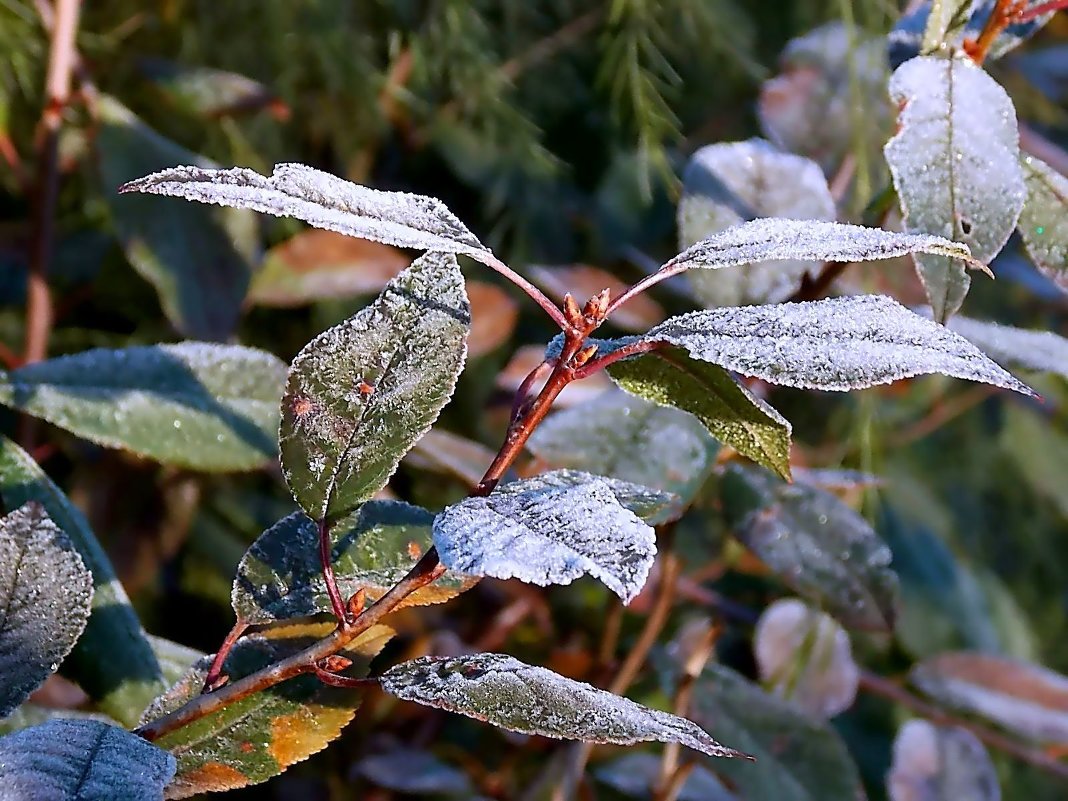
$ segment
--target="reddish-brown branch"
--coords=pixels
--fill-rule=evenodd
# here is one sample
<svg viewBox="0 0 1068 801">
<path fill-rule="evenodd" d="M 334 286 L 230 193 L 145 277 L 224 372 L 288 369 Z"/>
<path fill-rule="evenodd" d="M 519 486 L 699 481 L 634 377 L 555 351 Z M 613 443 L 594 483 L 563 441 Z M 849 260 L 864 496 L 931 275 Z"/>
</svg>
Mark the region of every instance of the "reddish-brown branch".
<svg viewBox="0 0 1068 801">
<path fill-rule="evenodd" d="M 640 340 L 633 343 L 626 345 L 600 357 L 591 359 L 576 372 L 576 379 L 583 379 L 605 368 L 618 361 L 631 357 L 666 347 L 665 343 L 657 341 Z"/>
<path fill-rule="evenodd" d="M 80 9 L 80 0 L 58 0 L 51 32 L 51 40 L 46 78 L 44 106 L 36 134 L 37 173 L 33 203 L 33 231 L 27 288 L 27 310 L 24 361 L 28 363 L 42 360 L 46 357 L 54 316 L 53 302 L 48 281 L 48 275 L 54 244 L 54 219 L 59 183 L 58 143 L 63 114 L 70 97 L 72 73 L 75 61 L 75 41 Z"/>
<path fill-rule="evenodd" d="M 1047 13 L 1068 9 L 1068 0 L 1051 0 L 1047 1 L 1021 11 L 1014 20 L 1016 24 L 1029 22 Z"/>
<path fill-rule="evenodd" d="M 338 587 L 332 564 L 332 540 L 330 534 L 330 526 L 325 518 L 318 522 L 318 540 L 321 569 L 333 612 L 340 625 L 344 626 L 348 620 L 345 602 Z"/>
<path fill-rule="evenodd" d="M 227 635 L 214 657 L 204 683 L 203 692 L 212 692 L 225 684 L 228 679 L 223 677 L 223 667 L 227 657 L 240 638 L 248 630 L 248 625 L 239 619 Z"/>
<path fill-rule="evenodd" d="M 1016 22 L 1020 21 L 1021 15 L 1028 12 L 1027 5 L 1028 0 L 998 0 L 978 38 L 974 40 L 969 40 L 964 43 L 965 52 L 971 57 L 976 64 L 982 64 L 987 57 L 991 48 L 998 37 L 1005 29 Z"/>
</svg>

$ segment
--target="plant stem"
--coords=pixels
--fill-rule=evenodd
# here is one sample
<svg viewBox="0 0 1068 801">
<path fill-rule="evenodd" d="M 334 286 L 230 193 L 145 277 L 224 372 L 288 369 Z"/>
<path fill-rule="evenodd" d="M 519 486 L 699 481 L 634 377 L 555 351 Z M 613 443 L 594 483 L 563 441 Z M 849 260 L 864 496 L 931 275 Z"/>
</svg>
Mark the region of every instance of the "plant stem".
<svg viewBox="0 0 1068 801">
<path fill-rule="evenodd" d="M 496 271 L 518 287 L 540 306 L 561 329 L 566 332 L 574 332 L 571 324 L 560 308 L 534 285 L 509 267 L 494 255 L 488 251 L 483 255 L 468 254 L 474 259 Z"/>
<path fill-rule="evenodd" d="M 215 690 L 220 684 L 224 662 L 236 643 L 248 628 L 248 624 L 238 620 L 227 635 L 214 657 L 204 683 L 203 692 L 209 692 Z"/>
<path fill-rule="evenodd" d="M 397 608 L 407 596 L 438 579 L 446 571 L 433 547 L 427 551 L 406 576 L 354 620 L 339 616 L 339 625 L 331 634 L 300 652 L 207 694 L 200 695 L 173 712 L 148 723 L 134 732 L 152 742 L 240 700 L 297 676 L 322 671 L 318 663 L 338 652 Z M 585 338 L 602 321 L 604 316 L 584 322 L 574 318 L 566 320 L 565 340 L 561 355 L 541 392 L 520 417 L 511 424 L 500 450 L 477 487 L 472 490 L 471 497 L 488 495 L 517 458 L 530 435 L 548 412 L 554 400 L 567 385 L 576 378 L 576 357 L 582 351 Z"/>
<path fill-rule="evenodd" d="M 345 601 L 342 597 L 338 587 L 331 560 L 332 550 L 332 541 L 330 535 L 330 526 L 327 520 L 324 518 L 317 522 L 320 561 L 321 569 L 333 612 L 340 626 L 345 626 L 348 620 Z"/>
<path fill-rule="evenodd" d="M 1047 2 L 1043 2 L 1019 12 L 1014 20 L 1017 24 L 1028 22 L 1050 12 L 1054 12 L 1058 10 L 1068 9 L 1068 0 L 1050 0 Z"/>
<path fill-rule="evenodd" d="M 981 65 L 989 54 L 990 49 L 999 35 L 1010 25 L 1017 21 L 1018 16 L 1026 12 L 1027 0 L 998 0 L 977 40 L 965 42 L 965 50 L 975 63 Z"/>
<path fill-rule="evenodd" d="M 592 359 L 578 370 L 576 374 L 577 379 L 585 378 L 603 369 L 620 360 L 666 347 L 665 343 L 657 341 L 640 340 L 619 348 L 605 355 Z"/>
<path fill-rule="evenodd" d="M 33 233 L 27 289 L 27 308 L 24 361 L 28 363 L 43 360 L 46 356 L 54 315 L 53 302 L 48 281 L 48 273 L 53 251 L 55 209 L 59 183 L 58 143 L 63 113 L 70 99 L 71 78 L 75 59 L 75 41 L 80 9 L 80 0 L 58 0 L 52 29 L 45 89 L 45 101 L 36 135 L 37 167 L 33 217 Z"/>
</svg>

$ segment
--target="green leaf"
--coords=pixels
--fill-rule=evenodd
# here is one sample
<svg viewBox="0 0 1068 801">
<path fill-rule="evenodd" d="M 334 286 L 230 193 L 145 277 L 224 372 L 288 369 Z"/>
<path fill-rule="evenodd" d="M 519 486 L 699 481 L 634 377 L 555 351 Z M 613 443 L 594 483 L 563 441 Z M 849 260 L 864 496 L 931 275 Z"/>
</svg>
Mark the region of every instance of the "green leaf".
<svg viewBox="0 0 1068 801">
<path fill-rule="evenodd" d="M 203 471 L 251 470 L 269 463 L 277 453 L 278 402 L 285 378 L 285 365 L 270 353 L 244 347 L 188 342 L 170 345 L 142 346 L 114 350 L 98 349 L 27 365 L 0 377 L 0 402 L 43 419 L 101 445 L 123 449 L 166 463 Z"/>
<path fill-rule="evenodd" d="M 537 457 L 554 467 L 568 468 L 611 477 L 673 494 L 678 497 L 679 514 L 693 501 L 715 464 L 718 445 L 701 422 L 692 415 L 670 406 L 663 406 L 623 392 L 611 391 L 603 394 L 590 403 L 555 413 L 543 422 L 528 440 L 527 447 Z"/>
<path fill-rule="evenodd" d="M 683 350 L 674 348 L 649 353 L 638 358 L 619 361 L 609 367 L 608 371 L 613 380 L 627 392 L 655 403 L 684 410 L 696 416 L 713 436 L 748 458 L 768 467 L 788 479 L 790 475 L 790 457 L 791 424 L 775 410 L 733 379 L 727 371 L 718 365 L 692 358 Z"/>
<path fill-rule="evenodd" d="M 0 738 L 0 784 L 5 799 L 84 799 L 90 801 L 122 798 L 131 801 L 150 801 L 163 798 L 164 788 L 175 772 L 175 759 L 163 750 L 120 728 L 99 721 L 64 719 L 56 719 Z"/>
<path fill-rule="evenodd" d="M 1033 156 L 1027 156 L 1021 159 L 1027 190 L 1027 198 L 1018 222 L 1018 229 L 1029 255 L 1039 270 L 1056 283 L 1063 291 L 1068 292 L 1068 178 Z"/>
<path fill-rule="evenodd" d="M 655 532 L 644 520 L 663 521 L 664 509 L 673 502 L 666 494 L 613 479 L 572 471 L 556 471 L 506 484 L 485 497 L 469 497 L 445 509 L 434 519 L 433 538 L 443 565 L 467 575 L 515 578 L 541 586 L 569 584 L 584 573 L 596 577 L 628 604 L 643 588 L 656 555 Z"/>
<path fill-rule="evenodd" d="M 694 686 L 689 716 L 697 723 L 756 758 L 756 765 L 726 760 L 709 765 L 718 774 L 725 777 L 743 798 L 782 801 L 853 801 L 865 797 L 856 768 L 842 740 L 828 724 L 811 719 L 790 703 L 773 697 L 724 665 L 711 664 L 706 667 Z"/>
<path fill-rule="evenodd" d="M 284 475 L 298 503 L 313 519 L 338 518 L 350 512 L 384 486 L 406 452 L 427 431 L 449 399 L 464 363 L 471 312 L 455 255 L 429 252 L 390 282 L 373 304 L 309 342 L 293 361 L 282 405 L 281 453 Z"/>
<path fill-rule="evenodd" d="M 896 574 L 890 569 L 891 551 L 866 521 L 832 494 L 805 484 L 786 484 L 763 471 L 729 464 L 720 485 L 726 518 L 741 541 L 790 586 L 804 597 L 814 601 L 849 628 L 876 631 L 892 631 L 896 614 L 898 583 Z"/>
<path fill-rule="evenodd" d="M 256 305 L 272 307 L 289 307 L 306 305 L 319 300 L 361 296 L 378 292 L 412 261 L 405 253 L 391 246 L 318 229 L 307 229 L 269 250 L 250 287 L 248 301 Z"/>
<path fill-rule="evenodd" d="M 912 59 L 897 69 L 890 82 L 891 97 L 901 108 L 898 133 L 888 142 L 884 151 L 900 198 L 907 231 L 940 235 L 968 245 L 975 259 L 988 264 L 1001 250 L 1014 229 L 1024 203 L 1026 190 L 1020 166 L 1016 117 L 1012 101 L 998 83 L 967 56 L 946 57 L 925 56 Z M 960 308 L 971 282 L 962 264 L 944 256 L 916 255 L 915 260 L 937 320 L 942 323 Z"/>
<path fill-rule="evenodd" d="M 239 622 L 256 625 L 332 611 L 318 556 L 318 526 L 305 515 L 298 512 L 284 518 L 261 535 L 241 558 L 233 584 L 232 604 Z M 365 588 L 369 602 L 377 599 L 405 575 L 431 545 L 431 531 L 434 515 L 426 510 L 397 501 L 369 501 L 331 528 L 333 542 L 332 561 L 338 585 L 345 597 Z M 442 603 L 456 596 L 472 583 L 461 577 L 447 572 L 442 578 L 410 595 L 402 603 L 402 607 Z"/>
<path fill-rule="evenodd" d="M 425 705 L 444 709 L 493 724 L 506 730 L 555 738 L 624 745 L 650 741 L 679 743 L 713 757 L 743 757 L 747 755 L 720 744 L 688 720 L 640 705 L 630 700 L 564 677 L 544 668 L 528 665 L 503 654 L 483 653 L 458 658 L 424 657 L 394 666 L 382 675 L 381 684 L 385 691 L 400 698 Z"/>
<path fill-rule="evenodd" d="M 313 676 L 300 676 L 236 702 L 156 740 L 155 744 L 171 752 L 178 760 L 177 774 L 166 795 L 171 799 L 184 798 L 198 793 L 226 790 L 263 782 L 324 748 L 354 716 L 364 697 L 360 690 L 326 686 Z M 333 630 L 330 624 L 278 625 L 263 633 L 242 638 L 226 660 L 223 671 L 234 680 L 253 673 L 312 644 Z M 180 707 L 200 694 L 211 660 L 206 657 L 146 710 L 142 722 L 149 722 Z M 376 625 L 359 637 L 340 653 L 354 662 L 345 674 L 357 677 L 366 676 L 370 662 L 393 635 L 392 629 Z"/>
<path fill-rule="evenodd" d="M 991 322 L 977 320 L 958 315 L 946 324 L 952 330 L 969 340 L 988 356 L 1003 366 L 1055 374 L 1068 379 L 1068 339 L 1049 331 L 1023 329 Z"/>
<path fill-rule="evenodd" d="M 287 116 L 286 107 L 268 87 L 241 74 L 200 66 L 186 66 L 158 58 L 140 58 L 137 65 L 165 98 L 178 108 L 188 113 L 210 118 L 246 112 L 252 112 L 268 106 L 280 116 Z"/>
<path fill-rule="evenodd" d="M 258 259 L 260 247 L 256 216 L 246 211 L 193 206 L 164 199 L 144 197 L 121 197 L 116 191 L 125 182 L 149 172 L 182 163 L 211 166 L 209 162 L 157 134 L 111 96 L 102 95 L 95 105 L 99 119 L 96 142 L 103 196 L 111 212 L 117 235 L 133 268 L 155 287 L 165 315 L 182 335 L 209 340 L 223 340 L 233 332 L 249 282 L 252 264 Z"/>
<path fill-rule="evenodd" d="M 997 772 L 988 753 L 977 737 L 965 728 L 936 726 L 923 719 L 913 719 L 906 722 L 899 730 L 893 746 L 893 762 L 887 779 L 889 801 L 1002 801 Z"/>
<path fill-rule="evenodd" d="M 65 662 L 64 669 L 94 701 L 101 710 L 125 725 L 133 726 L 146 705 L 165 688 L 159 665 L 140 622 L 115 574 L 113 567 L 82 514 L 52 482 L 31 457 L 10 440 L 0 436 L 0 497 L 7 508 L 16 508 L 32 500 L 40 503 L 73 544 L 93 578 L 92 611 L 84 633 Z"/>
<path fill-rule="evenodd" d="M 965 27 L 969 20 L 971 8 L 974 4 L 974 0 L 932 0 L 921 47 L 921 52 L 925 54 L 934 52 L 951 43 L 959 32 Z"/>
<path fill-rule="evenodd" d="M 176 683 L 189 669 L 193 664 L 204 658 L 203 652 L 157 636 L 148 635 L 149 642 L 160 664 L 163 675 L 168 684 Z"/>
<path fill-rule="evenodd" d="M 835 220 L 835 205 L 821 168 L 812 160 L 781 151 L 763 140 L 754 139 L 744 142 L 722 143 L 700 148 L 690 159 L 684 175 L 684 193 L 678 208 L 679 247 L 683 250 L 712 235 L 753 218 L 782 217 L 800 220 Z M 692 271 L 687 275 L 697 297 L 707 307 L 783 301 L 794 295 L 804 274 L 820 269 L 821 261 L 787 260 L 744 264 L 726 270 Z"/>
<path fill-rule="evenodd" d="M 996 655 L 962 651 L 939 654 L 914 666 L 909 675 L 909 682 L 943 705 L 987 719 L 1026 740 L 1058 745 L 1068 740 L 1068 677 L 1038 665 Z"/>
<path fill-rule="evenodd" d="M 91 611 L 92 577 L 68 538 L 52 521 L 39 503 L 30 502 L 0 519 L 0 719 L 17 707 L 50 675 L 55 672 L 85 628 Z"/>
</svg>

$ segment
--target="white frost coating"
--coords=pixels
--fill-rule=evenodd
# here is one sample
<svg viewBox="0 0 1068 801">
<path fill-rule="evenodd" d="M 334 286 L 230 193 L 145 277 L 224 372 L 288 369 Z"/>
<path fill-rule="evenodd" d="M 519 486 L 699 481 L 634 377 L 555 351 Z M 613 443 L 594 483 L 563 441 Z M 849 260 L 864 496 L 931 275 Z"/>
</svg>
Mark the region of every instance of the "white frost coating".
<svg viewBox="0 0 1068 801">
<path fill-rule="evenodd" d="M 176 759 L 171 754 L 116 726 L 94 720 L 54 719 L 0 738 L 0 798 L 24 801 L 50 801 L 56 799 L 135 799 L 142 801 L 163 798 L 163 790 L 176 771 Z"/>
<path fill-rule="evenodd" d="M 892 98 L 902 109 L 899 118 L 899 131 L 887 144 L 884 151 L 902 207 L 907 231 L 934 234 L 967 244 L 976 259 L 988 264 L 1005 244 L 1014 229 L 1024 203 L 1026 190 L 1020 165 L 1017 123 L 1012 101 L 996 81 L 964 55 L 951 58 L 917 57 L 897 68 L 888 87 Z M 961 265 L 940 257 L 918 255 L 915 261 L 938 320 L 945 320 L 961 306 L 971 281 Z"/>
<path fill-rule="evenodd" d="M 813 717 L 826 720 L 850 708 L 855 700 L 859 682 L 859 669 L 853 658 L 849 636 L 834 619 L 796 599 L 784 599 L 775 602 L 764 611 L 757 624 L 754 637 L 754 652 L 762 681 L 778 695 L 789 699 Z"/>
<path fill-rule="evenodd" d="M 880 229 L 826 221 L 769 218 L 754 220 L 713 235 L 695 244 L 667 263 L 663 269 L 673 274 L 692 268 L 714 269 L 761 261 L 794 259 L 842 262 L 854 262 L 884 259 L 920 252 L 938 254 L 965 261 L 972 261 L 967 247 L 937 236 L 896 233 Z"/>
<path fill-rule="evenodd" d="M 1018 229 L 1029 255 L 1039 270 L 1053 281 L 1064 291 L 1068 293 L 1068 178 L 1035 157 L 1025 156 L 1022 161 L 1028 196 L 1018 222 Z"/>
<path fill-rule="evenodd" d="M 51 519 L 39 503 L 29 502 L 0 519 L 0 719 L 17 707 L 55 671 L 81 635 L 88 621 L 93 594 L 92 577 L 68 537 Z"/>
<path fill-rule="evenodd" d="M 707 237 L 741 223 L 748 218 L 784 217 L 799 220 L 834 220 L 835 205 L 822 170 L 814 161 L 779 150 L 763 140 L 754 139 L 744 142 L 715 144 L 701 148 L 692 157 L 684 173 L 685 191 L 678 210 L 679 248 L 685 249 Z M 690 273 L 689 278 L 699 299 L 708 307 L 784 301 L 795 292 L 803 275 L 818 268 L 820 261 L 790 260 L 780 263 L 755 262 L 721 273 Z"/>
<path fill-rule="evenodd" d="M 911 719 L 901 727 L 893 744 L 893 761 L 887 780 L 887 790 L 890 801 L 1000 801 L 1001 795 L 996 772 L 989 755 L 979 740 L 968 730 L 957 727 L 937 727 L 925 720 Z"/>
<path fill-rule="evenodd" d="M 1068 339 L 1048 331 L 1029 330 L 957 316 L 949 321 L 948 327 L 970 341 L 999 364 L 1031 370 L 1048 372 L 1068 378 Z"/>
<path fill-rule="evenodd" d="M 675 317 L 649 331 L 645 339 L 663 341 L 685 348 L 694 358 L 712 362 L 744 375 L 757 377 L 776 384 L 801 388 L 843 391 L 888 383 L 902 378 L 935 373 L 987 383 L 1030 395 L 1035 393 L 989 359 L 966 339 L 912 312 L 887 296 L 863 295 L 809 302 L 701 311 Z"/>
<path fill-rule="evenodd" d="M 213 170 L 187 166 L 164 170 L 125 184 L 120 191 L 176 196 L 196 201 L 253 210 L 277 216 L 295 217 L 317 227 L 356 237 L 398 246 L 462 254 L 483 260 L 490 251 L 439 200 L 421 195 L 377 190 L 349 182 L 324 172 L 296 163 L 277 164 L 270 178 L 244 168 Z"/>
<path fill-rule="evenodd" d="M 381 678 L 381 688 L 397 697 L 425 705 L 444 709 L 487 722 L 507 730 L 555 738 L 624 745 L 650 741 L 679 743 L 714 757 L 744 757 L 748 755 L 722 745 L 689 720 L 640 705 L 630 700 L 559 675 L 547 669 L 526 664 L 506 655 L 485 653 L 458 658 L 425 657 L 400 664 L 385 672 Z"/>
<path fill-rule="evenodd" d="M 946 705 L 987 719 L 1027 740 L 1055 744 L 1068 742 L 1068 677 L 1040 666 L 1014 659 L 973 652 L 951 652 L 932 657 L 913 668 L 909 675 L 909 681 L 928 695 Z"/>
<path fill-rule="evenodd" d="M 618 499 L 614 486 L 634 486 L 572 471 L 559 471 L 509 484 L 486 497 L 468 498 L 444 510 L 434 521 L 433 538 L 444 566 L 467 575 L 515 578 L 538 585 L 567 584 L 586 573 L 599 579 L 627 603 L 635 597 L 645 584 L 656 553 L 654 530 Z"/>
</svg>

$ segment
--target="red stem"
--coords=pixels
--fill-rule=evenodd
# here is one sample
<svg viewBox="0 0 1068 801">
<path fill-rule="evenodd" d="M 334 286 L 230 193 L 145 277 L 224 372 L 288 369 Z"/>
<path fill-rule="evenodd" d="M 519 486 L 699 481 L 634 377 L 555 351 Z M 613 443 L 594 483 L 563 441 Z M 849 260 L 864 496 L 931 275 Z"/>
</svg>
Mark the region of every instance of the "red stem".
<svg viewBox="0 0 1068 801">
<path fill-rule="evenodd" d="M 1013 21 L 1018 24 L 1031 21 L 1049 12 L 1054 12 L 1058 10 L 1068 9 L 1068 0 L 1050 0 L 1027 9 L 1019 13 Z"/>
<path fill-rule="evenodd" d="M 345 602 L 340 592 L 333 569 L 331 560 L 332 550 L 332 541 L 330 535 L 330 526 L 325 518 L 318 522 L 319 553 L 322 572 L 333 611 L 339 626 L 345 626 L 348 621 Z"/>
<path fill-rule="evenodd" d="M 248 625 L 239 619 L 227 635 L 214 657 L 205 680 L 202 692 L 210 692 L 219 688 L 224 664 L 230 652 L 248 628 Z"/>
</svg>

